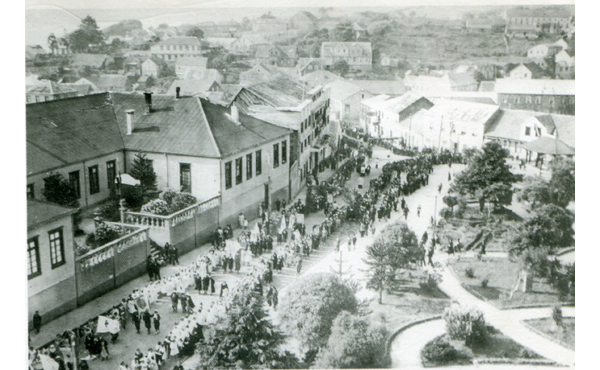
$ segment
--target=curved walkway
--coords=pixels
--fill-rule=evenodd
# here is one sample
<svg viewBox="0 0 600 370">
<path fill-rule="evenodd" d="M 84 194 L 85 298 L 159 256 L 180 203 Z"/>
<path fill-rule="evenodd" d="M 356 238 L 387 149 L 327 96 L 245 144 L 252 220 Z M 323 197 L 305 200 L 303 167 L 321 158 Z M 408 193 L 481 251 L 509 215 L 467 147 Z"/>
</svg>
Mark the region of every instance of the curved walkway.
<svg viewBox="0 0 600 370">
<path fill-rule="evenodd" d="M 410 327 L 398 334 L 391 346 L 391 351 L 392 368 L 424 368 L 421 362 L 420 353 L 421 349 L 430 341 L 436 337 L 445 333 L 445 323 L 443 319 L 437 319 Z M 502 311 L 511 321 L 524 327 L 520 322 L 524 320 L 547 317 L 551 317 L 551 308 L 531 308 L 527 309 L 515 309 Z M 563 307 L 563 315 L 567 317 L 575 317 L 575 307 Z M 476 366 L 479 368 L 491 368 L 498 369 L 498 365 L 487 364 Z M 511 368 L 531 368 L 532 365 L 511 365 Z M 528 332 L 534 336 L 533 339 L 537 341 L 541 338 L 548 340 L 532 332 Z M 452 366 L 451 368 L 458 368 L 473 369 L 472 365 L 467 366 Z M 535 369 L 552 368 L 556 367 L 540 366 L 536 365 Z M 551 359 L 550 356 L 540 353 L 542 355 Z"/>
</svg>

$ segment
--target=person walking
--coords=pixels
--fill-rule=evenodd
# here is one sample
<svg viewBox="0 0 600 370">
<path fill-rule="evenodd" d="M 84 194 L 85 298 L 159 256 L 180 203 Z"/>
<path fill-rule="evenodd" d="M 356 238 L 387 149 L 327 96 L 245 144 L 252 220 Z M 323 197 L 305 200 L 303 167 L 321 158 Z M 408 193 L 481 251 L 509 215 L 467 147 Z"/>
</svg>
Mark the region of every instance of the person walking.
<svg viewBox="0 0 600 370">
<path fill-rule="evenodd" d="M 152 317 L 154 326 L 156 333 L 156 334 L 160 333 L 160 323 L 161 317 L 158 312 L 156 309 Z"/>
<path fill-rule="evenodd" d="M 136 331 L 139 335 L 140 334 L 141 320 L 141 319 L 138 311 L 134 311 L 132 314 L 132 318 L 135 326 L 136 327 Z"/>
<path fill-rule="evenodd" d="M 404 207 L 403 211 L 405 219 L 406 221 L 408 216 L 409 210 L 409 209 L 406 205 L 406 207 Z"/>
<path fill-rule="evenodd" d="M 297 258 L 297 265 L 296 270 L 297 268 L 297 274 L 299 275 L 301 271 L 302 267 L 302 257 L 298 255 Z M 339 251 L 339 246 L 338 249 Z"/>
<path fill-rule="evenodd" d="M 152 316 L 149 311 L 150 310 L 146 310 L 143 314 L 143 320 L 148 333 L 149 334 L 151 334 L 152 320 Z"/>
<path fill-rule="evenodd" d="M 433 263 L 432 258 L 434 254 L 434 246 L 433 246 L 429 249 L 428 256 L 428 261 L 429 265 L 433 267 Z"/>
<path fill-rule="evenodd" d="M 443 189 L 443 185 L 441 182 L 440 185 L 438 187 L 438 191 L 441 195 L 442 187 Z"/>
<path fill-rule="evenodd" d="M 101 354 L 101 360 L 103 361 L 108 360 L 109 353 L 108 348 L 108 342 L 105 340 L 107 339 L 102 338 L 100 341 L 101 351 L 100 356 Z"/>
<path fill-rule="evenodd" d="M 36 334 L 39 334 L 42 323 L 42 318 L 38 311 L 35 311 L 35 313 L 33 317 L 33 326 L 36 331 Z"/>
<path fill-rule="evenodd" d="M 357 238 L 356 234 L 355 233 L 352 237 L 352 246 L 354 248 L 352 248 L 354 252 L 356 246 Z"/>
<path fill-rule="evenodd" d="M 421 205 L 418 205 L 417 211 L 417 215 L 420 219 L 421 208 Z"/>
</svg>

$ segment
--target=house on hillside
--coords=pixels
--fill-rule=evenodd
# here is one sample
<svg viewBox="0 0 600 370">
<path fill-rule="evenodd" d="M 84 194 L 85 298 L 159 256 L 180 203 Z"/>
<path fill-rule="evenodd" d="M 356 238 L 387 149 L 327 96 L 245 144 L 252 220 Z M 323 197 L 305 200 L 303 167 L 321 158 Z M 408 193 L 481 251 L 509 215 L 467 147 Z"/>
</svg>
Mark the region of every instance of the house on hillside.
<svg viewBox="0 0 600 370">
<path fill-rule="evenodd" d="M 563 49 L 562 45 L 546 44 L 540 44 L 528 49 L 527 53 L 527 57 L 531 59 L 543 59 L 548 57 L 552 57 Z"/>
<path fill-rule="evenodd" d="M 77 68 L 89 67 L 98 70 L 106 67 L 107 55 L 101 54 L 72 54 L 70 60 L 71 58 L 71 62 L 69 66 Z"/>
<path fill-rule="evenodd" d="M 179 58 L 192 57 L 198 58 L 202 57 L 201 43 L 196 37 L 182 36 L 177 36 L 168 38 L 156 44 L 151 46 L 151 50 L 152 54 L 166 61 L 174 61 Z"/>
<path fill-rule="evenodd" d="M 294 47 L 284 51 L 284 47 L 276 45 L 258 45 L 254 48 L 253 57 L 257 63 L 260 63 L 271 66 L 284 67 L 292 67 L 296 66 L 297 59 Z"/>
<path fill-rule="evenodd" d="M 367 70 L 372 67 L 372 48 L 370 42 L 323 42 L 321 46 L 321 59 L 324 65 L 328 67 L 333 65 L 340 60 L 345 60 L 351 68 Z"/>
<path fill-rule="evenodd" d="M 141 74 L 147 76 L 152 76 L 156 78 L 162 77 L 162 70 L 167 67 L 166 62 L 162 59 L 154 56 L 147 59 L 141 63 Z"/>
<path fill-rule="evenodd" d="M 575 79 L 575 56 L 573 52 L 565 50 L 563 50 L 556 54 L 554 58 L 555 63 L 553 64 L 555 65 L 554 69 L 556 77 L 562 79 Z"/>
<path fill-rule="evenodd" d="M 186 57 L 182 58 L 178 58 L 175 62 L 175 72 L 178 78 L 183 78 L 191 72 L 202 72 L 207 69 L 207 64 L 208 58 L 200 57 L 202 58 L 192 57 Z"/>
<path fill-rule="evenodd" d="M 511 36 L 519 39 L 536 40 L 539 38 L 540 33 L 535 25 L 531 24 L 507 24 L 506 27 L 505 33 Z"/>
<path fill-rule="evenodd" d="M 245 33 L 232 42 L 230 46 L 231 50 L 229 51 L 235 54 L 242 54 L 249 55 L 256 46 L 259 45 L 270 44 L 267 40 L 261 36 L 257 34 L 249 33 Z"/>
<path fill-rule="evenodd" d="M 427 93 L 434 92 L 438 93 L 443 92 L 448 93 L 452 91 L 477 91 L 479 84 L 473 77 L 473 75 L 468 73 L 447 73 L 442 76 L 437 76 L 415 75 L 409 74 L 405 77 L 404 82 L 409 91 L 420 93 Z"/>
<path fill-rule="evenodd" d="M 551 78 L 551 73 L 543 69 L 536 63 L 531 62 L 529 63 L 523 63 L 519 64 L 509 63 L 505 68 L 505 78 L 518 79 L 534 79 Z"/>
<path fill-rule="evenodd" d="M 194 96 L 200 94 L 207 97 L 209 93 L 220 92 L 224 92 L 221 86 L 216 80 L 174 80 L 168 90 L 166 95 L 182 97 L 180 96 Z M 178 87 L 179 89 L 179 96 L 177 95 Z"/>
<path fill-rule="evenodd" d="M 498 103 L 502 109 L 530 110 L 537 112 L 571 115 L 575 114 L 575 80 L 549 80 L 545 79 L 535 80 L 497 79 L 495 86 L 495 91 L 498 95 Z"/>
<path fill-rule="evenodd" d="M 323 64 L 320 58 L 299 58 L 298 63 L 296 67 L 298 76 L 305 76 L 305 75 L 316 71 L 320 71 L 324 70 Z"/>
<path fill-rule="evenodd" d="M 39 80 L 32 85 L 26 86 L 26 103 L 42 102 L 63 99 L 74 97 L 78 95 L 78 91 L 71 87 L 48 80 Z"/>
<path fill-rule="evenodd" d="M 307 11 L 300 11 L 290 18 L 287 23 L 287 29 L 293 29 L 303 31 L 309 31 L 313 30 L 317 28 L 318 20 L 316 16 L 311 13 Z"/>
<path fill-rule="evenodd" d="M 541 8 L 537 7 L 533 8 L 515 7 L 507 10 L 506 18 L 508 26 L 532 26 L 537 32 L 552 33 L 559 33 L 563 31 L 567 32 L 574 27 L 574 7 L 547 7 Z"/>
</svg>

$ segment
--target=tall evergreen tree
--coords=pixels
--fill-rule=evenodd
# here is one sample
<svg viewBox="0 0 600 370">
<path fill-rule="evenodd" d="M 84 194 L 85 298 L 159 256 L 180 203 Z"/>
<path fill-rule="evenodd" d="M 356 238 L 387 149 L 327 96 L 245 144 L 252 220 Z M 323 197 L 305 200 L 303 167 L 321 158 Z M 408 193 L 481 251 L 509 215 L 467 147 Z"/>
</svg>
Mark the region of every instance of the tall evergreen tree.
<svg viewBox="0 0 600 370">
<path fill-rule="evenodd" d="M 47 201 L 64 206 L 78 208 L 79 206 L 75 190 L 67 180 L 59 173 L 53 173 L 44 179 L 44 187 L 42 190 L 42 194 Z"/>
<path fill-rule="evenodd" d="M 130 171 L 130 175 L 134 178 L 140 181 L 143 194 L 147 196 L 151 196 L 155 194 L 157 190 L 156 179 L 156 175 L 152 164 L 152 160 L 147 159 L 145 154 L 141 153 L 137 153 L 133 161 L 132 166 Z"/>
<path fill-rule="evenodd" d="M 94 18 L 89 15 L 83 19 L 78 29 L 69 35 L 68 39 L 72 50 L 80 53 L 89 51 L 91 45 L 102 45 L 104 42 L 104 37 L 102 32 L 99 28 Z"/>
<path fill-rule="evenodd" d="M 299 362 L 296 356 L 279 348 L 286 338 L 271 322 L 264 308 L 264 299 L 253 287 L 253 280 L 249 278 L 244 282 L 232 293 L 226 317 L 217 324 L 215 336 L 206 343 L 199 344 L 196 351 L 200 358 L 199 368 L 226 368 L 249 369 L 286 369 L 299 368 Z"/>
</svg>

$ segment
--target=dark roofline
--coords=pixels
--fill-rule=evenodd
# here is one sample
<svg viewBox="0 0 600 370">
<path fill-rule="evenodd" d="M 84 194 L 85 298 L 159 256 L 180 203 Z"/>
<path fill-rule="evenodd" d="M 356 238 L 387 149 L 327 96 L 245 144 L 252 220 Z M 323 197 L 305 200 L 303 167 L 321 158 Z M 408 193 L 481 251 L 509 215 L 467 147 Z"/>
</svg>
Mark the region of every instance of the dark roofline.
<svg viewBox="0 0 600 370">
<path fill-rule="evenodd" d="M 62 208 L 65 210 L 64 212 L 49 218 L 40 221 L 27 226 L 27 230 L 29 231 L 35 228 L 40 225 L 49 223 L 64 217 L 68 216 L 72 217 L 73 214 L 79 211 L 79 208 L 74 208 L 63 206 L 58 204 L 40 200 L 36 199 L 28 199 L 28 202 L 33 202 L 52 206 Z"/>
<path fill-rule="evenodd" d="M 79 164 L 88 161 L 103 157 L 128 150 L 129 149 L 123 148 L 119 149 L 109 153 L 86 158 L 84 161 L 68 162 L 65 161 L 61 158 L 57 157 L 50 153 L 46 150 L 38 145 L 27 140 L 27 143 L 33 145 L 37 148 L 45 152 L 64 163 L 63 165 L 42 171 L 27 174 L 27 177 L 41 174 L 45 173 L 49 173 L 58 170 L 67 166 Z"/>
</svg>

